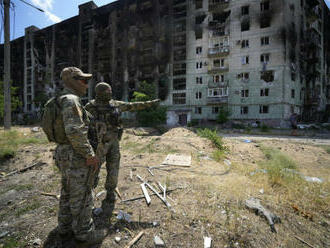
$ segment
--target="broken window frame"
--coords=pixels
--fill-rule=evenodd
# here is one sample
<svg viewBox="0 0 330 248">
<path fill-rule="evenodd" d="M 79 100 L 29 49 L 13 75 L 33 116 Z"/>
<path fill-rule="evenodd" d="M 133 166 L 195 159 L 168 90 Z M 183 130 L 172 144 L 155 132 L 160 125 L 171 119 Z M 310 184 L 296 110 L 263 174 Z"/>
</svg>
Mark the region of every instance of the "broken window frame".
<svg viewBox="0 0 330 248">
<path fill-rule="evenodd" d="M 212 114 L 218 114 L 219 112 L 219 107 L 216 106 L 215 108 L 213 105 L 212 110 Z"/>
<path fill-rule="evenodd" d="M 217 98 L 224 97 L 228 96 L 228 87 L 220 87 L 218 88 L 212 88 L 208 89 L 208 97 L 212 97 Z"/>
<path fill-rule="evenodd" d="M 225 60 L 224 58 L 221 58 L 213 60 L 213 67 L 216 68 L 225 68 Z M 217 66 L 218 65 L 220 66 Z"/>
<path fill-rule="evenodd" d="M 249 40 L 242 40 L 241 43 L 241 48 L 249 48 Z"/>
<path fill-rule="evenodd" d="M 241 56 L 241 61 L 242 65 L 250 64 L 249 63 L 249 55 L 247 55 L 242 57 Z"/>
<path fill-rule="evenodd" d="M 195 107 L 195 114 L 202 114 L 202 107 Z"/>
<path fill-rule="evenodd" d="M 260 80 L 262 80 L 268 83 L 273 82 L 275 79 L 275 72 L 272 70 L 264 70 L 266 71 L 261 71 L 260 74 Z M 265 80 L 265 76 L 266 78 L 267 76 L 271 78 L 268 78 L 271 80 Z M 268 74 L 270 75 L 267 75 Z"/>
<path fill-rule="evenodd" d="M 260 95 L 261 97 L 265 96 L 269 96 L 269 88 L 262 88 L 264 89 L 260 89 Z"/>
<path fill-rule="evenodd" d="M 249 90 L 247 89 L 242 89 L 241 92 L 241 97 L 245 98 L 249 97 Z"/>
<path fill-rule="evenodd" d="M 264 1 L 260 3 L 260 11 L 262 12 L 270 10 L 270 1 Z"/>
<path fill-rule="evenodd" d="M 173 93 L 172 96 L 172 101 L 173 105 L 177 105 L 186 104 L 186 93 L 184 92 L 182 93 Z"/>
<path fill-rule="evenodd" d="M 260 57 L 260 62 L 263 63 L 269 63 L 270 59 L 270 53 L 263 53 L 265 54 L 261 54 Z"/>
<path fill-rule="evenodd" d="M 269 36 L 263 36 L 265 37 L 261 37 L 261 46 L 264 46 L 269 45 Z"/>
<path fill-rule="evenodd" d="M 262 114 L 268 114 L 269 112 L 269 105 L 259 105 L 259 113 Z"/>
<path fill-rule="evenodd" d="M 203 77 L 196 77 L 196 84 L 203 84 Z"/>
<path fill-rule="evenodd" d="M 224 74 L 216 74 L 214 75 L 213 76 L 213 82 L 216 83 L 223 83 L 225 80 Z"/>
<path fill-rule="evenodd" d="M 291 89 L 291 98 L 293 98 L 294 100 L 295 96 L 295 89 Z"/>
<path fill-rule="evenodd" d="M 196 53 L 197 55 L 202 54 L 202 46 L 198 46 L 197 48 L 196 46 Z"/>
<path fill-rule="evenodd" d="M 240 111 L 241 115 L 247 115 L 249 111 L 249 110 L 248 106 L 241 106 L 241 107 Z"/>
<path fill-rule="evenodd" d="M 241 16 L 249 15 L 249 5 L 245 5 L 241 7 Z"/>
<path fill-rule="evenodd" d="M 180 78 L 174 78 L 173 81 L 173 90 L 185 90 L 186 88 L 186 78 L 184 77 Z"/>
<path fill-rule="evenodd" d="M 250 20 L 248 19 L 244 19 L 241 23 L 241 32 L 249 31 L 250 29 Z"/>
<path fill-rule="evenodd" d="M 197 100 L 198 98 L 198 100 L 202 98 L 202 93 L 203 92 L 199 91 L 197 92 L 196 92 L 195 97 Z"/>
</svg>

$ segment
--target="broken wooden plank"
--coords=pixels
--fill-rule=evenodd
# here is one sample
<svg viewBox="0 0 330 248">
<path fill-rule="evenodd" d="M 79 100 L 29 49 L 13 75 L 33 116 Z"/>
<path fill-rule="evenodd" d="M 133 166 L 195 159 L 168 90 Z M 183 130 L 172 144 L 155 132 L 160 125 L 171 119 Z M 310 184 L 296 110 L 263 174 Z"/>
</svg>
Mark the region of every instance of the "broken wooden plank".
<svg viewBox="0 0 330 248">
<path fill-rule="evenodd" d="M 124 247 L 126 248 L 131 248 L 133 244 L 134 245 L 144 234 L 144 231 L 142 231 L 137 235 L 129 242 L 127 246 Z"/>
<path fill-rule="evenodd" d="M 143 183 L 140 185 L 143 193 L 145 197 L 147 205 L 150 205 L 151 201 L 151 199 L 145 186 L 145 183 Z"/>
<path fill-rule="evenodd" d="M 294 237 L 303 243 L 312 248 L 316 248 L 316 247 L 303 240 L 303 239 L 295 235 L 294 236 Z"/>
<path fill-rule="evenodd" d="M 166 201 L 167 200 L 163 198 L 150 184 L 146 182 L 145 181 L 143 178 L 138 175 L 137 174 L 137 178 L 143 182 L 144 182 L 147 187 L 149 187 L 149 189 L 153 191 L 162 201 L 169 209 L 171 207 L 170 203 Z"/>
<path fill-rule="evenodd" d="M 134 201 L 138 200 L 145 199 L 144 195 L 143 195 L 141 196 L 140 196 L 124 200 L 120 201 L 123 203 L 130 202 L 130 201 Z M 175 191 L 175 190 L 182 189 L 181 187 L 177 187 L 179 188 L 171 189 L 172 190 L 167 190 L 168 193 Z M 150 194 L 148 195 L 150 196 L 157 195 L 154 193 Z M 162 194 L 162 192 L 159 192 L 159 194 Z M 169 197 L 168 195 L 167 197 Z"/>
<path fill-rule="evenodd" d="M 271 229 L 271 231 L 276 233 L 276 230 L 274 224 L 277 223 L 281 223 L 281 221 L 279 217 L 272 213 L 268 210 L 262 206 L 259 199 L 251 198 L 245 201 L 245 206 L 250 209 L 254 210 L 256 213 L 257 214 L 265 217 L 269 224 Z"/>
<path fill-rule="evenodd" d="M 40 166 L 46 164 L 45 162 L 41 162 L 39 161 L 31 165 L 26 167 L 19 170 L 15 170 L 3 176 L 2 177 L 4 178 L 15 174 L 18 173 L 24 172 L 28 170 L 34 168 L 32 167 Z"/>
<path fill-rule="evenodd" d="M 51 193 L 44 192 L 40 192 L 41 195 L 55 197 L 58 201 L 60 199 L 60 195 L 55 194 Z"/>
<path fill-rule="evenodd" d="M 166 185 L 164 186 L 162 186 L 160 182 L 157 182 L 157 183 L 159 187 L 163 192 L 163 198 L 166 199 Z"/>
<path fill-rule="evenodd" d="M 168 154 L 164 161 L 163 160 L 162 164 L 167 165 L 173 165 L 177 166 L 190 167 L 191 163 L 191 155 L 173 154 Z"/>
<path fill-rule="evenodd" d="M 122 200 L 122 197 L 118 188 L 116 186 L 115 190 L 115 194 L 116 193 L 120 200 Z"/>
<path fill-rule="evenodd" d="M 151 169 L 147 168 L 148 172 L 153 176 L 154 176 L 153 171 L 152 173 Z"/>
</svg>

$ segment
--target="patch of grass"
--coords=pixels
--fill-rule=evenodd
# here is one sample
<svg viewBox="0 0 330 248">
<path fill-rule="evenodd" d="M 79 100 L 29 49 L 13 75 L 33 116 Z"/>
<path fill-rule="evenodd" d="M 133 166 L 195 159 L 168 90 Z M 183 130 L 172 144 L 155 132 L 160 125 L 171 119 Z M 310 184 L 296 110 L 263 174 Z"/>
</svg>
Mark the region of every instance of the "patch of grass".
<svg viewBox="0 0 330 248">
<path fill-rule="evenodd" d="M 11 236 L 9 237 L 5 237 L 2 243 L 2 246 L 0 247 L 6 248 L 10 248 L 25 247 L 29 244 L 25 241 L 20 240 L 20 237 L 15 237 Z"/>
<path fill-rule="evenodd" d="M 224 155 L 225 155 L 223 150 L 215 150 L 214 152 L 213 150 L 212 157 L 213 159 L 218 162 L 222 161 L 224 159 Z"/>
<path fill-rule="evenodd" d="M 24 136 L 24 134 L 16 130 L 12 130 L 10 131 L 4 131 L 0 132 L 0 160 L 6 160 L 11 158 L 15 156 L 18 148 L 20 145 L 33 144 L 42 144 L 46 143 L 46 139 L 44 138 L 39 138 L 28 136 Z"/>
<path fill-rule="evenodd" d="M 28 212 L 39 208 L 41 207 L 41 203 L 35 199 L 32 202 L 26 205 L 21 208 L 17 209 L 15 212 L 16 217 L 21 217 L 19 216 L 23 215 Z"/>
<path fill-rule="evenodd" d="M 266 158 L 266 161 L 263 161 L 258 164 L 264 169 L 267 170 L 267 174 L 269 178 L 271 185 L 282 185 L 284 180 L 290 179 L 291 180 L 299 177 L 296 174 L 288 172 L 285 171 L 285 169 L 295 170 L 297 167 L 296 163 L 289 157 L 281 152 L 280 150 L 268 147 L 263 146 L 259 147 L 264 154 Z"/>
<path fill-rule="evenodd" d="M 209 139 L 212 143 L 218 150 L 223 151 L 227 150 L 227 148 L 224 144 L 221 137 L 217 134 L 217 130 L 213 130 L 206 128 L 204 129 L 199 129 L 197 130 L 197 134 L 201 137 L 203 137 Z"/>
<path fill-rule="evenodd" d="M 320 148 L 321 146 L 324 150 L 325 151 L 329 154 L 330 154 L 330 146 L 328 145 L 321 145 Z"/>
</svg>

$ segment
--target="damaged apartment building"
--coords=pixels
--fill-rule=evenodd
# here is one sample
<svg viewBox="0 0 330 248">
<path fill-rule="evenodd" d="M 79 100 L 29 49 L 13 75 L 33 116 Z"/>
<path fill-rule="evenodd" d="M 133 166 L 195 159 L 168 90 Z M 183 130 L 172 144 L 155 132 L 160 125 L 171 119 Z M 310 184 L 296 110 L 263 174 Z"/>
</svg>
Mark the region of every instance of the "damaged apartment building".
<svg viewBox="0 0 330 248">
<path fill-rule="evenodd" d="M 180 124 L 185 125 L 192 120 L 214 120 L 223 108 L 230 110 L 230 119 L 248 122 L 258 121 L 274 126 L 286 126 L 288 119 L 292 112 L 300 114 L 303 121 L 328 121 L 330 109 L 330 51 L 329 26 L 324 24 L 330 20 L 329 11 L 322 0 L 121 0 L 99 7 L 92 1 L 79 5 L 79 15 L 43 29 L 32 26 L 25 29 L 25 36 L 11 41 L 12 75 L 13 85 L 19 87 L 18 93 L 23 103 L 22 111 L 29 113 L 38 110 L 42 102 L 54 93 L 59 84 L 59 76 L 62 69 L 68 66 L 76 66 L 87 72 L 93 73 L 92 83 L 86 98 L 92 98 L 94 85 L 101 80 L 112 84 L 114 98 L 129 101 L 140 82 L 145 81 L 155 85 L 163 105 L 167 106 L 167 124 L 172 125 Z M 0 64 L 3 71 L 3 53 Z"/>
</svg>

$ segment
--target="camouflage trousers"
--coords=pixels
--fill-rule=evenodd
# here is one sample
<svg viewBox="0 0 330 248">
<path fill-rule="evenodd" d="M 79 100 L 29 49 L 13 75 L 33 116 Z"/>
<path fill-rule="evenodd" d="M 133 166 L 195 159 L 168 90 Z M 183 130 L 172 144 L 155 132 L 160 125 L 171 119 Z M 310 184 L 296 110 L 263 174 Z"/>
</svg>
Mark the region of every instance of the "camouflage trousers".
<svg viewBox="0 0 330 248">
<path fill-rule="evenodd" d="M 71 145 L 58 145 L 55 151 L 55 162 L 61 173 L 61 194 L 59 206 L 58 219 L 59 233 L 64 234 L 73 231 L 76 238 L 82 240 L 86 239 L 88 233 L 94 230 L 94 226 L 92 218 L 93 198 L 91 188 L 86 194 L 87 188 L 87 180 L 89 168 L 85 165 L 86 161 L 85 159 L 74 151 Z"/>
<path fill-rule="evenodd" d="M 118 136 L 113 136 L 107 143 L 106 141 L 105 147 L 107 147 L 105 155 L 106 167 L 107 173 L 106 177 L 105 188 L 107 192 L 106 198 L 103 203 L 112 204 L 114 204 L 115 200 L 115 188 L 117 187 L 120 161 L 120 152 L 119 141 L 117 137 Z M 97 179 L 94 181 L 96 182 L 95 187 L 97 186 L 99 175 L 99 169 L 96 175 Z"/>
</svg>

